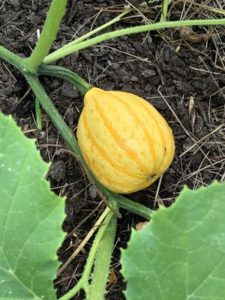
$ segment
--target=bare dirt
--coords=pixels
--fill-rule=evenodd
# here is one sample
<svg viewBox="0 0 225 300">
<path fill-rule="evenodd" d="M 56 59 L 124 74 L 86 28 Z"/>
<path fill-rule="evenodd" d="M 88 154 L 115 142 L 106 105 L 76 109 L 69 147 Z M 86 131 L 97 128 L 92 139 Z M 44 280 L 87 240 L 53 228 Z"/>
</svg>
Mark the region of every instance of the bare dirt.
<svg viewBox="0 0 225 300">
<path fill-rule="evenodd" d="M 163 177 L 162 182 L 157 182 L 146 190 L 130 195 L 132 199 L 139 201 L 154 209 L 160 204 L 168 206 L 172 203 L 184 185 L 194 188 L 211 183 L 214 179 L 225 180 L 225 40 L 224 27 L 195 27 L 191 37 L 189 33 L 187 37 L 177 29 L 170 29 L 159 32 L 151 32 L 112 40 L 81 51 L 62 60 L 59 64 L 74 70 L 94 85 L 109 90 L 122 90 L 134 93 L 150 101 L 165 117 L 173 129 L 176 145 L 176 155 L 172 165 Z M 100 200 L 72 155 L 68 153 L 62 140 L 44 112 L 43 113 L 43 127 L 41 131 L 37 130 L 34 115 L 34 98 L 27 84 L 20 74 L 7 64 L 0 62 L 0 109 L 7 114 L 12 114 L 27 136 L 36 138 L 38 146 L 44 159 L 53 162 L 48 176 L 53 190 L 58 194 L 66 196 L 66 210 L 67 216 L 63 226 L 68 235 L 58 253 L 60 262 L 65 263 L 91 228 L 105 205 L 99 205 Z M 13 0 L 0 0 L 0 44 L 22 56 L 28 56 L 35 44 L 38 29 L 42 26 L 50 0 L 25 1 Z M 112 18 L 127 5 L 128 1 L 81 0 L 79 1 L 70 1 L 54 49 L 104 23 Z M 56 79 L 44 77 L 43 82 L 50 96 L 67 123 L 75 132 L 77 123 L 83 104 L 79 93 L 69 84 Z M 123 217 L 119 222 L 118 231 L 112 266 L 113 281 L 109 282 L 107 300 L 124 299 L 122 292 L 125 286 L 119 273 L 119 249 L 126 246 L 130 231 L 142 219 L 123 210 Z M 222 17 L 210 11 L 210 7 L 225 8 L 223 1 L 198 1 L 200 6 L 191 5 L 182 1 L 172 1 L 172 6 L 169 16 L 170 20 L 211 17 Z M 131 1 L 135 12 L 118 24 L 112 26 L 113 29 L 153 22 L 159 19 L 160 11 L 160 1 L 146 1 L 146 5 L 140 6 L 140 1 Z M 62 295 L 72 287 L 80 276 L 89 248 L 89 244 L 76 259 L 56 278 L 55 283 L 58 296 Z M 84 299 L 81 294 L 73 299 Z M 209 9 L 200 5 L 208 5 Z M 85 222 L 81 223 L 86 218 Z"/>
</svg>

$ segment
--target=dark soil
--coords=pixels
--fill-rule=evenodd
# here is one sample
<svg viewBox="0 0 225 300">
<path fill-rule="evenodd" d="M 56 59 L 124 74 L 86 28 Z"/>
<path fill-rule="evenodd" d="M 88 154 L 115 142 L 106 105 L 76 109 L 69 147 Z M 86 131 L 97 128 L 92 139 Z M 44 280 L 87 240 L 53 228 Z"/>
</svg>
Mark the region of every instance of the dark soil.
<svg viewBox="0 0 225 300">
<path fill-rule="evenodd" d="M 59 64 L 74 70 L 93 84 L 104 89 L 130 91 L 150 101 L 165 117 L 173 129 L 176 145 L 176 155 L 172 165 L 163 177 L 161 184 L 157 182 L 144 191 L 130 195 L 131 198 L 156 209 L 159 203 L 167 206 L 171 204 L 184 185 L 194 188 L 211 183 L 215 179 L 224 181 L 225 175 L 225 42 L 224 29 L 217 27 L 208 28 L 199 27 L 194 29 L 196 34 L 206 34 L 211 36 L 197 44 L 190 40 L 181 40 L 179 30 L 175 29 L 136 35 L 108 41 L 65 58 Z M 44 159 L 52 162 L 49 178 L 52 188 L 56 193 L 66 196 L 66 219 L 63 225 L 64 230 L 69 233 L 58 253 L 60 261 L 64 264 L 89 231 L 105 205 L 98 207 L 100 200 L 72 155 L 68 153 L 62 140 L 44 112 L 43 113 L 43 128 L 40 132 L 36 128 L 34 114 L 34 98 L 23 78 L 10 65 L 0 62 L 0 109 L 7 114 L 12 114 L 27 136 L 36 138 L 38 146 Z M 22 56 L 28 56 L 35 44 L 37 32 L 43 23 L 50 0 L 23 1 L 15 0 L 0 0 L 0 44 Z M 83 34 L 112 18 L 129 1 L 117 0 L 82 0 L 70 1 L 54 49 Z M 57 79 L 44 78 L 43 82 L 51 98 L 69 126 L 75 131 L 79 115 L 82 108 L 82 100 L 78 92 L 70 85 Z M 119 274 L 119 249 L 126 246 L 131 227 L 135 227 L 142 219 L 123 210 L 123 217 L 119 222 L 116 246 L 112 263 L 112 270 L 117 279 L 109 285 L 107 299 L 124 299 L 122 292 L 125 286 Z M 58 296 L 62 295 L 74 285 L 81 273 L 89 247 L 89 245 L 83 251 L 58 277 L 55 281 Z M 150 1 L 148 6 L 138 8 L 139 1 L 131 1 L 137 10 L 133 12 L 133 18 L 129 18 L 111 27 L 119 28 L 151 22 L 159 19 L 160 1 Z M 203 18 L 207 15 L 211 18 L 215 17 L 211 11 L 181 3 L 173 6 L 169 19 L 192 18 Z M 207 1 L 208 5 L 216 6 L 218 1 Z M 81 221 L 88 217 L 87 221 L 80 226 Z M 73 299 L 83 299 L 81 294 Z M 99 14 L 101 8 L 107 9 Z M 221 7 L 225 5 L 221 0 Z M 97 207 L 93 214 L 88 216 Z M 160 193 L 156 193 L 158 187 Z"/>
</svg>

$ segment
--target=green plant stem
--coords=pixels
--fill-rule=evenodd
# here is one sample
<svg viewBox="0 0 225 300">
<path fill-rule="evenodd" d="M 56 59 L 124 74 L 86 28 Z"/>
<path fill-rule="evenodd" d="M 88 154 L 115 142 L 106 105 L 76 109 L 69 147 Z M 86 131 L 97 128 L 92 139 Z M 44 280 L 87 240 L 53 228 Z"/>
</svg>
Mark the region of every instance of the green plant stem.
<svg viewBox="0 0 225 300">
<path fill-rule="evenodd" d="M 89 295 L 89 282 L 90 276 L 94 262 L 96 255 L 97 251 L 103 251 L 103 248 L 99 249 L 99 246 L 102 239 L 107 229 L 108 231 L 108 225 L 111 220 L 114 216 L 112 212 L 107 207 L 108 213 L 105 218 L 104 221 L 98 231 L 95 238 L 88 256 L 82 276 L 76 285 L 67 293 L 63 296 L 58 299 L 61 300 L 67 300 L 72 299 L 70 298 L 74 296 L 82 289 L 84 289 L 87 295 Z"/>
<path fill-rule="evenodd" d="M 106 217 L 110 210 L 111 209 L 107 206 L 103 212 L 94 224 L 93 226 L 81 243 L 79 245 L 78 249 L 72 253 L 72 254 L 67 260 L 59 269 L 57 273 L 58 275 L 62 273 L 65 269 L 75 258 L 80 252 L 81 250 L 95 233 L 101 225 Z"/>
<path fill-rule="evenodd" d="M 38 99 L 43 108 L 46 112 L 61 135 L 64 139 L 66 143 L 73 152 L 78 160 L 82 162 L 82 164 L 86 170 L 87 174 L 89 175 L 90 179 L 96 186 L 98 190 L 102 193 L 106 200 L 110 201 L 110 203 L 113 207 L 118 206 L 122 207 L 131 211 L 143 217 L 148 219 L 152 211 L 148 208 L 129 199 L 125 197 L 116 194 L 110 191 L 106 188 L 98 181 L 90 170 L 84 159 L 77 142 L 73 132 L 70 130 L 58 112 L 56 108 L 49 98 L 37 77 L 33 75 L 29 74 L 24 74 L 24 75 L 32 89 L 35 95 Z M 117 204 L 117 195 L 119 200 Z"/>
<path fill-rule="evenodd" d="M 57 66 L 43 65 L 38 69 L 38 74 L 41 75 L 45 75 L 57 77 L 66 80 L 71 83 L 79 90 L 82 95 L 83 97 L 87 91 L 93 87 L 93 86 L 89 84 L 82 78 L 74 72 L 71 71 L 65 68 Z"/>
<path fill-rule="evenodd" d="M 12 65 L 21 71 L 23 71 L 23 63 L 24 59 L 13 53 L 5 48 L 1 46 L 0 47 L 0 59 L 1 59 L 8 63 Z"/>
<path fill-rule="evenodd" d="M 162 11 L 161 15 L 160 22 L 165 22 L 167 18 L 168 8 L 170 1 L 171 0 L 162 0 Z"/>
<path fill-rule="evenodd" d="M 215 19 L 195 20 L 173 21 L 163 22 L 159 22 L 154 24 L 142 25 L 118 30 L 102 34 L 98 36 L 76 44 L 72 47 L 65 46 L 55 51 L 46 57 L 43 61 L 43 63 L 47 64 L 51 63 L 72 53 L 99 43 L 107 40 L 126 35 L 134 34 L 147 31 L 158 30 L 168 28 L 178 27 L 204 25 L 206 26 L 211 25 L 225 25 L 225 18 L 221 19 Z"/>
<path fill-rule="evenodd" d="M 207 5 L 205 5 L 200 2 L 198 3 L 192 0 L 185 0 L 186 3 L 189 3 L 196 6 L 200 7 L 201 9 L 205 9 L 205 10 L 213 12 L 217 14 L 225 15 L 225 10 L 223 9 L 217 8 L 213 6 Z M 174 2 L 173 5 L 174 7 L 174 5 L 179 3 L 180 2 L 184 3 L 184 0 L 178 0 Z"/>
<path fill-rule="evenodd" d="M 69 300 L 74 296 L 81 290 L 84 288 L 84 280 L 80 280 L 76 283 L 75 287 L 70 290 L 65 294 L 61 297 L 57 299 L 59 300 Z"/>
<path fill-rule="evenodd" d="M 65 45 L 65 47 L 69 47 L 79 43 L 83 41 L 97 33 L 118 22 L 126 15 L 132 11 L 132 9 L 124 9 L 126 10 L 108 22 L 102 25 L 87 33 L 73 41 Z"/>
<path fill-rule="evenodd" d="M 153 212 L 154 211 L 150 209 L 143 205 L 133 201 L 125 197 L 120 195 L 116 195 L 114 199 L 119 207 L 127 210 L 131 212 L 139 215 L 148 220 L 150 220 Z"/>
<path fill-rule="evenodd" d="M 24 74 L 25 77 L 28 83 L 32 89 L 35 95 L 39 100 L 39 101 L 43 108 L 46 112 L 59 132 L 63 137 L 66 143 L 74 153 L 78 156 L 82 155 L 81 154 L 79 147 L 75 139 L 74 134 L 67 126 L 66 124 L 59 113 L 54 105 L 49 98 L 39 80 L 35 75 L 28 74 Z"/>
<path fill-rule="evenodd" d="M 113 215 L 104 234 L 100 242 L 99 247 L 99 251 L 97 251 L 95 259 L 94 271 L 92 275 L 92 279 L 90 287 L 90 291 L 89 295 L 88 300 L 103 300 L 105 299 L 104 294 L 105 296 L 107 280 L 108 279 L 111 260 L 116 231 L 117 223 L 117 218 Z"/>
<path fill-rule="evenodd" d="M 36 97 L 35 102 L 35 113 L 36 121 L 37 129 L 41 130 L 42 128 L 42 118 L 40 104 L 38 97 L 37 99 Z"/>
<path fill-rule="evenodd" d="M 56 37 L 59 27 L 61 21 L 65 11 L 66 3 L 67 5 L 67 0 L 52 0 L 41 34 L 39 39 L 37 42 L 36 46 L 31 55 L 26 61 L 26 67 L 27 71 L 31 72 L 35 72 L 38 67 L 49 52 L 50 49 Z"/>
<path fill-rule="evenodd" d="M 93 262 L 94 264 L 94 259 L 97 252 L 97 249 L 100 242 L 105 232 L 108 228 L 108 224 L 112 218 L 114 216 L 112 211 L 107 207 L 102 214 L 106 213 L 105 214 L 105 216 L 104 220 L 101 225 L 95 239 L 91 249 L 91 255 L 88 256 L 88 261 L 86 265 L 85 264 L 84 275 L 86 276 L 91 273 Z"/>
</svg>

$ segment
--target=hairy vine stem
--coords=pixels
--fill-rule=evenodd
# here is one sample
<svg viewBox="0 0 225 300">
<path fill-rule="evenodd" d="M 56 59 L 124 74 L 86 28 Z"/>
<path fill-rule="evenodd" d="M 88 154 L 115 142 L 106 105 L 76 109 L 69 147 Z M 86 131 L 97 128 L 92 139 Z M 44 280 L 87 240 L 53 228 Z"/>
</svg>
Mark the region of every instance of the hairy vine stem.
<svg viewBox="0 0 225 300">
<path fill-rule="evenodd" d="M 57 50 L 50 54 L 44 59 L 43 63 L 48 64 L 53 62 L 70 54 L 105 41 L 115 38 L 127 35 L 143 32 L 155 30 L 159 30 L 169 28 L 179 27 L 192 26 L 200 26 L 221 25 L 225 25 L 225 18 L 220 19 L 191 20 L 173 21 L 159 21 L 161 22 L 146 25 L 142 25 L 113 31 L 101 34 L 96 37 L 77 43 L 72 42 Z"/>
</svg>

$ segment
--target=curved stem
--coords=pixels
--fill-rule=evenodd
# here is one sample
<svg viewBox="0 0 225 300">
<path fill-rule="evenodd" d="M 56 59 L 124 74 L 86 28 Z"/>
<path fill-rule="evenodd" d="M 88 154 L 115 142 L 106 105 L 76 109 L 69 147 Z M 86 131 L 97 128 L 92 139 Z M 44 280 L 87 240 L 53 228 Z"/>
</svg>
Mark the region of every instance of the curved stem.
<svg viewBox="0 0 225 300">
<path fill-rule="evenodd" d="M 75 295 L 83 288 L 84 288 L 84 280 L 80 279 L 76 284 L 75 287 L 70 290 L 65 294 L 59 298 L 57 299 L 60 300 L 69 300 Z"/>
<path fill-rule="evenodd" d="M 65 68 L 57 66 L 49 65 L 42 65 L 38 70 L 38 74 L 41 75 L 45 75 L 52 76 L 64 79 L 68 81 L 74 85 L 80 92 L 83 96 L 89 89 L 93 88 L 91 87 L 93 86 L 89 84 L 82 78 L 77 74 Z"/>
<path fill-rule="evenodd" d="M 34 72 L 41 63 L 48 53 L 56 37 L 60 23 L 65 11 L 66 3 L 67 5 L 67 0 L 52 0 L 41 34 L 39 39 L 37 42 L 36 46 L 31 55 L 26 61 L 26 65 L 27 71 L 32 72 Z"/>
<path fill-rule="evenodd" d="M 69 47 L 81 42 L 92 36 L 100 31 L 101 31 L 114 24 L 118 22 L 126 15 L 133 10 L 131 9 L 124 9 L 126 10 L 108 22 L 94 29 L 80 37 L 69 43 L 65 45 L 65 47 Z"/>
<path fill-rule="evenodd" d="M 71 255 L 67 260 L 59 269 L 57 273 L 57 275 L 61 274 L 65 269 L 75 258 L 85 246 L 90 239 L 95 233 L 96 231 L 101 225 L 106 217 L 109 213 L 111 211 L 109 207 L 106 207 L 104 211 L 102 213 L 86 236 L 82 241 L 77 248 Z"/>
<path fill-rule="evenodd" d="M 102 239 L 105 233 L 108 229 L 108 225 L 111 220 L 114 216 L 112 212 L 108 209 L 108 213 L 105 218 L 102 224 L 97 233 L 95 238 L 88 256 L 82 276 L 78 282 L 71 290 L 61 297 L 58 299 L 63 300 L 67 300 L 72 299 L 70 298 L 74 296 L 82 289 L 84 289 L 87 295 L 89 294 L 89 282 L 90 276 L 94 262 L 96 255 L 97 251 L 100 251 L 99 247 Z M 102 248 L 101 251 L 103 250 Z"/>
<path fill-rule="evenodd" d="M 225 18 L 221 19 L 216 19 L 196 20 L 174 21 L 163 22 L 159 22 L 154 24 L 142 25 L 118 30 L 102 34 L 98 36 L 79 43 L 71 47 L 65 46 L 57 50 L 49 55 L 44 59 L 43 63 L 48 64 L 66 56 L 72 53 L 99 43 L 110 39 L 127 35 L 143 32 L 154 30 L 158 30 L 167 28 L 178 27 L 190 26 L 203 25 L 205 26 L 210 25 L 225 25 Z"/>
<path fill-rule="evenodd" d="M 106 287 L 107 281 L 109 274 L 110 265 L 112 256 L 113 248 L 116 232 L 117 223 L 117 219 L 113 214 L 112 216 L 105 232 L 100 242 L 99 247 L 99 251 L 96 252 L 94 271 L 93 271 L 91 284 L 89 288 L 90 292 L 89 291 L 88 299 L 93 300 L 104 300 L 105 298 L 104 296 L 106 291 Z"/>
<path fill-rule="evenodd" d="M 40 103 L 48 115 L 59 132 L 63 137 L 66 143 L 74 153 L 78 156 L 82 155 L 81 154 L 79 147 L 75 139 L 74 134 L 67 126 L 56 108 L 49 98 L 37 77 L 33 75 L 28 74 L 24 74 L 25 77 L 28 83 L 32 89 L 35 95 L 39 100 Z"/>
<path fill-rule="evenodd" d="M 118 206 L 119 207 L 127 210 L 138 215 L 150 221 L 153 210 L 137 202 L 132 201 L 129 199 L 125 197 L 120 195 L 116 195 L 115 200 Z"/>
<path fill-rule="evenodd" d="M 13 53 L 5 48 L 1 46 L 0 47 L 0 59 L 1 59 L 12 65 L 21 71 L 23 71 L 23 65 L 24 59 Z"/>
</svg>

